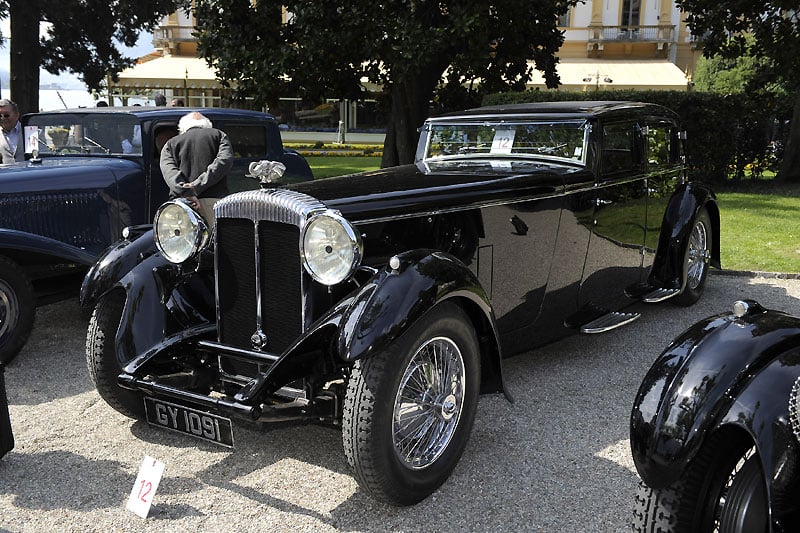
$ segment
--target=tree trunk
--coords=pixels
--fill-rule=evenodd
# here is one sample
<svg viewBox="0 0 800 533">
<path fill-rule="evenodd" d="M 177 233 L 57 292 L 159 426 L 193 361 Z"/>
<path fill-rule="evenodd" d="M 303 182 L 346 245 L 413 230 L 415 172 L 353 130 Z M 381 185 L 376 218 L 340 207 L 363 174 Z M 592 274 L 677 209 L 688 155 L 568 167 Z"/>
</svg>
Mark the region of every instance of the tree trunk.
<svg viewBox="0 0 800 533">
<path fill-rule="evenodd" d="M 784 152 L 779 171 L 776 180 L 789 183 L 800 183 L 800 92 L 795 96 L 795 102 L 792 119 L 790 125 L 789 137 Z"/>
<path fill-rule="evenodd" d="M 417 75 L 408 75 L 401 81 L 392 83 L 389 94 L 390 98 L 390 112 L 381 164 L 382 168 L 399 165 L 413 163 L 419 134 L 418 129 L 429 115 L 429 103 L 433 95 L 434 89 L 445 68 L 438 65 L 434 65 L 421 68 Z"/>
<path fill-rule="evenodd" d="M 39 22 L 41 17 L 40 0 L 26 0 L 25 2 L 19 1 L 10 1 L 10 28 L 11 32 L 10 59 L 11 76 L 10 81 L 10 98 L 14 100 L 22 114 L 39 111 L 39 71 L 41 63 L 41 52 L 39 38 Z M 8 98 L 8 93 L 2 96 Z"/>
</svg>

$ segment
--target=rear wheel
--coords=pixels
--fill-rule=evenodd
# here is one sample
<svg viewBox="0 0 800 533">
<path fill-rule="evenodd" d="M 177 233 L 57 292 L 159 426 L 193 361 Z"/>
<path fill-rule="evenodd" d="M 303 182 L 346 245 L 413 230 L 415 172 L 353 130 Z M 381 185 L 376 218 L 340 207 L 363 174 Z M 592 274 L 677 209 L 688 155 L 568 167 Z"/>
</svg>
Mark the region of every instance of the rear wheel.
<svg viewBox="0 0 800 533">
<path fill-rule="evenodd" d="M 7 364 L 19 353 L 29 337 L 33 327 L 35 315 L 36 297 L 30 281 L 18 265 L 9 259 L 0 256 L 0 363 Z"/>
<path fill-rule="evenodd" d="M 769 531 L 769 509 L 766 491 L 766 483 L 758 454 L 753 446 L 738 446 L 731 453 L 719 454 L 723 442 L 720 438 L 713 447 L 706 446 L 706 450 L 691 463 L 682 479 L 667 488 L 653 489 L 640 483 L 633 519 L 633 530 L 639 532 L 685 532 L 756 533 Z"/>
<path fill-rule="evenodd" d="M 708 275 L 709 264 L 713 239 L 713 230 L 707 210 L 703 207 L 696 216 L 692 230 L 688 237 L 684 252 L 683 271 L 684 288 L 680 295 L 672 299 L 677 305 L 688 306 L 697 302 L 703 294 Z"/>
<path fill-rule="evenodd" d="M 477 338 L 469 320 L 461 308 L 451 302 L 436 307 L 407 331 L 387 350 L 356 362 L 348 383 L 343 415 L 343 443 L 346 456 L 361 487 L 377 499 L 395 505 L 411 505 L 427 497 L 447 479 L 463 453 L 474 421 L 480 378 L 480 365 Z"/>
<path fill-rule="evenodd" d="M 105 296 L 99 301 L 92 314 L 87 332 L 86 347 L 87 365 L 90 377 L 101 397 L 114 409 L 126 416 L 137 419 L 144 418 L 143 394 L 120 387 L 117 382 L 117 378 L 122 368 L 115 351 L 115 338 L 120 322 L 125 302 L 124 294 L 114 292 Z"/>
</svg>

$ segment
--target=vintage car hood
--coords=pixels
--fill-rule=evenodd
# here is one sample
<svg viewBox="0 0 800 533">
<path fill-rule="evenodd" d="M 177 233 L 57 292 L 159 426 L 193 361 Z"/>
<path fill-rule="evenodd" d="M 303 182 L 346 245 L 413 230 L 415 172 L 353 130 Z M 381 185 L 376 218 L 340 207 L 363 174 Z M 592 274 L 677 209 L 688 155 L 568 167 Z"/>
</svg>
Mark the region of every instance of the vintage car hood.
<svg viewBox="0 0 800 533">
<path fill-rule="evenodd" d="M 0 195 L 65 190 L 96 189 L 106 187 L 109 182 L 109 175 L 120 175 L 135 171 L 142 171 L 141 165 L 136 162 L 122 158 L 70 157 L 68 158 L 43 158 L 42 163 L 33 163 L 29 161 L 0 165 Z"/>
<path fill-rule="evenodd" d="M 290 188 L 319 199 L 330 208 L 339 210 L 343 215 L 354 221 L 447 210 L 459 207 L 472 207 L 558 195 L 564 191 L 565 183 L 592 182 L 591 174 L 582 167 L 575 165 L 556 165 L 539 162 L 522 161 L 510 163 L 470 160 L 431 168 L 421 164 L 400 166 L 369 172 L 320 180 L 294 185 Z"/>
</svg>

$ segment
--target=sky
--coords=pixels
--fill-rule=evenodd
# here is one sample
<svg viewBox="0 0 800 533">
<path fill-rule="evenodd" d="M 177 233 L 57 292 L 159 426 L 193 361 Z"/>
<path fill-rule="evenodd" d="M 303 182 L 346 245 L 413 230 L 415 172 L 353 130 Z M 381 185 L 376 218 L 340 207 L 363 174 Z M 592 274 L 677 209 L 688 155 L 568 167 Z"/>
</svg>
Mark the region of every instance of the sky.
<svg viewBox="0 0 800 533">
<path fill-rule="evenodd" d="M 40 74 L 40 85 L 57 84 L 61 89 L 69 90 L 86 91 L 86 87 L 77 76 L 66 72 L 59 75 L 54 75 L 42 70 Z M 4 97 L 8 96 L 8 78 L 10 70 L 10 46 L 8 41 L 4 41 L 0 51 L 0 89 Z M 143 33 L 140 37 L 135 47 L 120 47 L 124 55 L 131 57 L 139 57 L 147 54 L 153 51 L 152 38 L 152 34 L 148 34 Z M 0 31 L 4 37 L 10 36 L 10 21 L 6 19 L 0 22 Z"/>
</svg>

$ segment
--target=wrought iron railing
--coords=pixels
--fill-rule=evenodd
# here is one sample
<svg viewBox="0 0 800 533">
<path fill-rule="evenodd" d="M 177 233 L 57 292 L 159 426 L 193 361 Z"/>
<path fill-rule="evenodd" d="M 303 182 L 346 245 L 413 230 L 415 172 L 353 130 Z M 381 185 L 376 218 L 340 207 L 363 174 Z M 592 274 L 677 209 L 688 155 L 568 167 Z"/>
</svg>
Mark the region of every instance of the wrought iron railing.
<svg viewBox="0 0 800 533">
<path fill-rule="evenodd" d="M 659 25 L 628 25 L 626 26 L 594 26 L 589 28 L 589 43 L 624 42 L 653 42 L 657 43 L 672 42 L 675 29 L 675 26 Z"/>
</svg>

